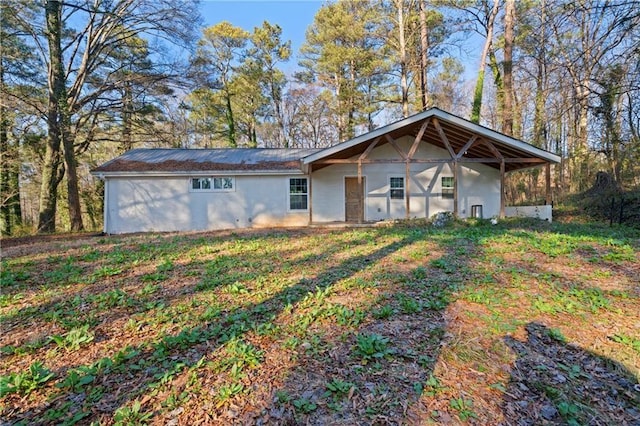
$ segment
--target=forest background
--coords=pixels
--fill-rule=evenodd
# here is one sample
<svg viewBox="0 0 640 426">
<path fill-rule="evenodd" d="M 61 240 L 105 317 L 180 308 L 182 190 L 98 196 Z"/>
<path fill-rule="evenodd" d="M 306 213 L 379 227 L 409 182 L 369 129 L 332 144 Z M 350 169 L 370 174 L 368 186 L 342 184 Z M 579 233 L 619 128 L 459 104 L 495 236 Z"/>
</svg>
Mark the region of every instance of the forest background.
<svg viewBox="0 0 640 426">
<path fill-rule="evenodd" d="M 561 155 L 563 161 L 552 170 L 554 200 L 588 190 L 596 180 L 620 191 L 640 188 L 640 1 L 456 0 L 345 0 L 320 4 L 300 49 L 294 53 L 279 24 L 266 21 L 249 31 L 224 20 L 204 28 L 198 2 L 169 0 L 14 0 L 0 2 L 0 146 L 2 153 L 0 176 L 0 228 L 2 235 L 102 228 L 102 183 L 90 175 L 89 170 L 127 150 L 140 147 L 214 148 L 221 147 L 327 147 L 414 113 L 435 106 Z M 538 168 L 510 173 L 506 188 L 508 203 L 534 203 L 544 198 L 544 182 Z M 472 64 L 466 52 L 480 42 Z"/>
</svg>

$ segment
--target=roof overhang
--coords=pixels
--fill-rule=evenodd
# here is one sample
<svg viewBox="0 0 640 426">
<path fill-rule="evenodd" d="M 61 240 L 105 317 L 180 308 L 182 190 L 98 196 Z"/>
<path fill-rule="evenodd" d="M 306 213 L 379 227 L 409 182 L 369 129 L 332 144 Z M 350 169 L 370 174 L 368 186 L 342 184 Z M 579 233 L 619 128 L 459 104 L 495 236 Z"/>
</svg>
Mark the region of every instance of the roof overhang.
<svg viewBox="0 0 640 426">
<path fill-rule="evenodd" d="M 449 151 L 451 155 L 450 161 L 482 163 L 498 169 L 504 163 L 505 171 L 511 171 L 548 163 L 559 163 L 561 158 L 557 155 L 483 126 L 474 123 L 436 108 L 432 108 L 428 110 L 377 129 L 342 143 L 304 157 L 302 161 L 303 165 L 325 165 L 337 161 L 363 155 L 369 145 L 376 140 L 377 147 L 406 136 L 431 144 Z M 442 159 L 434 159 L 434 162 L 442 162 Z"/>
<path fill-rule="evenodd" d="M 222 171 L 218 170 L 179 171 L 113 171 L 107 172 L 94 170 L 89 173 L 98 179 L 112 178 L 143 177 L 189 177 L 212 176 L 236 176 L 240 175 L 244 176 L 287 175 L 302 175 L 306 174 L 302 170 L 292 169 L 285 169 L 281 170 L 226 170 Z"/>
</svg>

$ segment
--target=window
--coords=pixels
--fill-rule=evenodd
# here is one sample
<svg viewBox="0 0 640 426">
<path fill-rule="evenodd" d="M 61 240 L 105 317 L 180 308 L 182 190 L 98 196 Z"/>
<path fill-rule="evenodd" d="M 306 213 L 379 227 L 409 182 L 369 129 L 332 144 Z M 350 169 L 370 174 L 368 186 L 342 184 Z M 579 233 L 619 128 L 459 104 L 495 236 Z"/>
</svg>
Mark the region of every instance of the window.
<svg viewBox="0 0 640 426">
<path fill-rule="evenodd" d="M 452 177 L 446 177 L 446 176 L 441 178 L 441 186 L 442 190 L 441 194 L 443 199 L 453 199 L 454 197 L 454 178 Z"/>
<path fill-rule="evenodd" d="M 308 210 L 308 183 L 307 178 L 289 178 L 289 210 Z"/>
<path fill-rule="evenodd" d="M 191 191 L 234 191 L 234 177 L 200 177 L 198 178 L 191 178 Z"/>
<path fill-rule="evenodd" d="M 404 177 L 390 177 L 390 199 L 404 199 Z"/>
</svg>

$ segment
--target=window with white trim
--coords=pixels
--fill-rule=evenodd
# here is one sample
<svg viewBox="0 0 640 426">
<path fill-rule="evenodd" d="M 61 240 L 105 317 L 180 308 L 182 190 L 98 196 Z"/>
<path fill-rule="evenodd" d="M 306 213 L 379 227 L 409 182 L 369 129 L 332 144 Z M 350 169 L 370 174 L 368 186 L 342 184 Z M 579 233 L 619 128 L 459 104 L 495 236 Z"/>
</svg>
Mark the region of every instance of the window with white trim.
<svg viewBox="0 0 640 426">
<path fill-rule="evenodd" d="M 390 197 L 392 199 L 404 199 L 405 195 L 405 191 L 404 178 L 402 177 L 389 177 Z"/>
<path fill-rule="evenodd" d="M 454 199 L 454 184 L 455 186 L 454 178 L 450 176 L 442 176 L 441 179 L 441 197 L 444 199 Z"/>
<path fill-rule="evenodd" d="M 235 182 L 233 177 L 197 177 L 195 178 L 191 178 L 190 190 L 196 192 L 201 191 L 220 192 L 224 192 L 233 191 L 235 187 Z"/>
<path fill-rule="evenodd" d="M 289 178 L 289 210 L 293 211 L 302 210 L 308 210 L 308 178 Z"/>
</svg>

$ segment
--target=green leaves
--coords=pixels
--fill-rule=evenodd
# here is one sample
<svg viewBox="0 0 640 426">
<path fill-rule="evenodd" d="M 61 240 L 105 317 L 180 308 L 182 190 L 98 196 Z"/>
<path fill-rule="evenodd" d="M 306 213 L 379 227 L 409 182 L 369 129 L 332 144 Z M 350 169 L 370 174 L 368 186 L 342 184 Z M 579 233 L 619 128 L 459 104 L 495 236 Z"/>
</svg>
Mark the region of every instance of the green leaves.
<svg viewBox="0 0 640 426">
<path fill-rule="evenodd" d="M 93 332 L 89 331 L 89 325 L 87 324 L 80 327 L 74 328 L 63 336 L 59 335 L 53 335 L 49 338 L 60 347 L 69 352 L 77 350 L 83 345 L 89 343 L 94 340 L 94 336 Z"/>
<path fill-rule="evenodd" d="M 36 360 L 29 368 L 26 372 L 12 373 L 9 376 L 0 376 L 0 397 L 13 393 L 18 393 L 23 395 L 27 395 L 53 378 L 56 375 L 48 369 L 40 362 Z"/>
<path fill-rule="evenodd" d="M 395 351 L 388 347 L 389 339 L 378 334 L 373 333 L 371 334 L 358 334 L 356 338 L 356 345 L 354 351 L 355 355 L 361 357 L 365 363 L 373 359 L 379 359 L 391 354 Z"/>
</svg>

